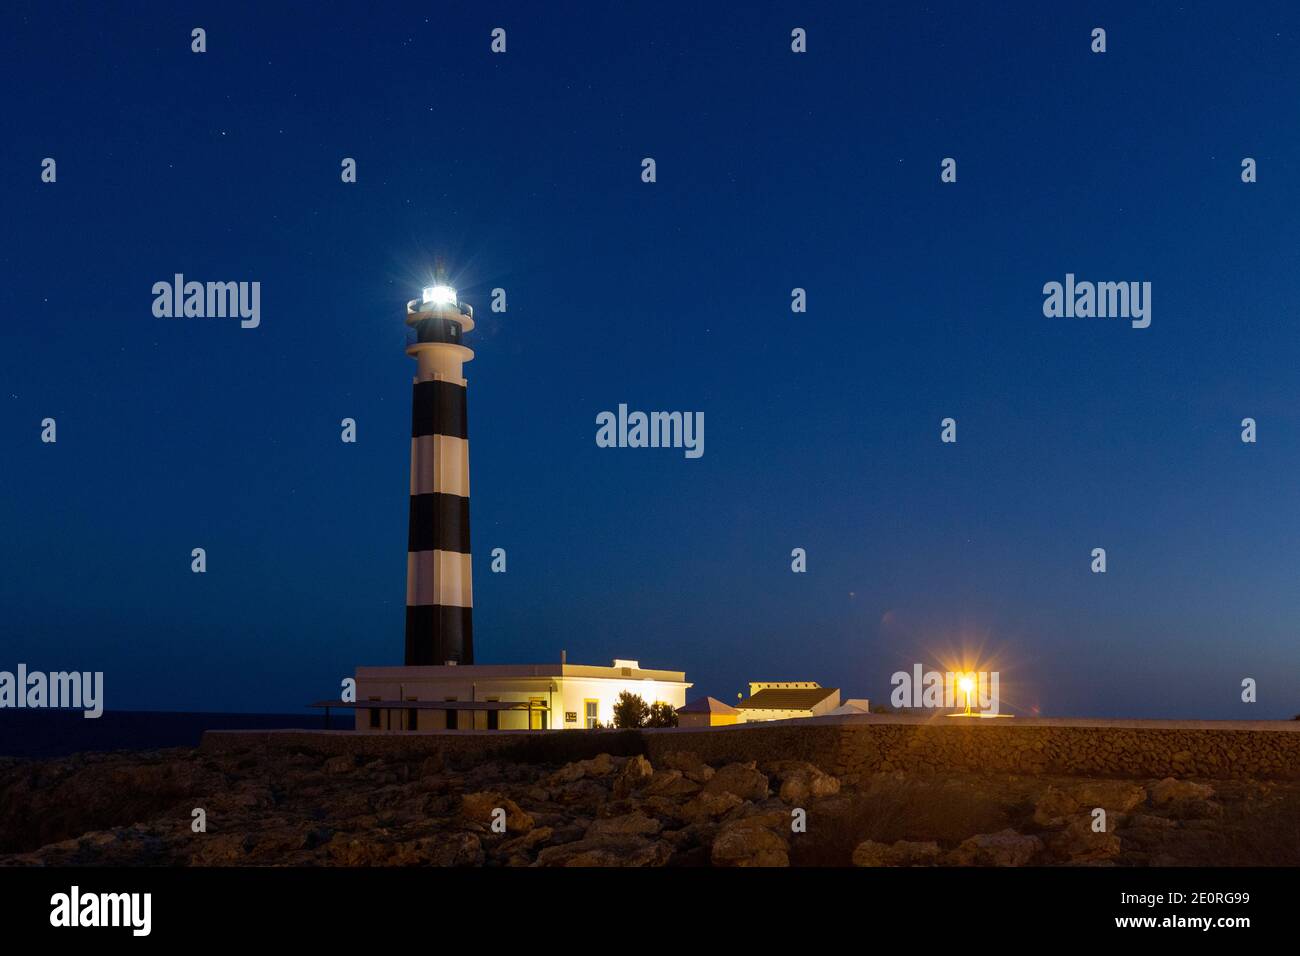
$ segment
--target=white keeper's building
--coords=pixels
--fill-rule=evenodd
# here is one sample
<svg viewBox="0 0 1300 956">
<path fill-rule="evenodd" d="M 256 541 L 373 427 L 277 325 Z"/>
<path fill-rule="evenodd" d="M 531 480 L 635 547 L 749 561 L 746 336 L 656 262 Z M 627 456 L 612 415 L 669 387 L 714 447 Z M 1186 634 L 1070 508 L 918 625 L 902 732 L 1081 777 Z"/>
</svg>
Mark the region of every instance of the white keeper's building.
<svg viewBox="0 0 1300 956">
<path fill-rule="evenodd" d="M 511 730 L 584 729 L 613 726 L 613 705 L 624 690 L 640 696 L 648 705 L 663 701 L 676 709 L 684 705 L 689 687 L 684 672 L 646 669 L 633 660 L 615 660 L 611 666 L 569 664 L 563 658 L 559 663 L 528 665 L 471 664 L 467 665 L 363 667 L 356 668 L 356 729 L 374 731 L 423 730 Z"/>
</svg>

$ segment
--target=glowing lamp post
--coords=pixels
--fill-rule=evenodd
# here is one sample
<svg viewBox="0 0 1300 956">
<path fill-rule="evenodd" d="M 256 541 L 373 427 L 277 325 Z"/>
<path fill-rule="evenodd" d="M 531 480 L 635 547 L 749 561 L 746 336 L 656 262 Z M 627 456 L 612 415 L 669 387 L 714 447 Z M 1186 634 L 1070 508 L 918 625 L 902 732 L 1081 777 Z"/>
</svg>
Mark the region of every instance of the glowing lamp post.
<svg viewBox="0 0 1300 956">
<path fill-rule="evenodd" d="M 947 717 L 980 719 L 1009 718 L 1014 715 L 999 713 L 999 672 L 993 671 L 954 669 L 950 674 L 952 681 L 945 680 L 944 704 L 951 698 L 955 707 L 957 702 L 955 693 L 949 698 L 949 690 L 955 682 L 955 691 L 965 695 L 964 710 L 946 714 Z M 975 704 L 988 709 L 982 710 L 973 708 Z M 987 688 L 988 696 L 985 700 L 983 688 Z"/>
<path fill-rule="evenodd" d="M 968 675 L 964 675 L 959 681 L 959 687 L 965 695 L 965 707 L 963 716 L 972 717 L 971 704 L 971 698 L 974 688 L 974 683 Z"/>
</svg>

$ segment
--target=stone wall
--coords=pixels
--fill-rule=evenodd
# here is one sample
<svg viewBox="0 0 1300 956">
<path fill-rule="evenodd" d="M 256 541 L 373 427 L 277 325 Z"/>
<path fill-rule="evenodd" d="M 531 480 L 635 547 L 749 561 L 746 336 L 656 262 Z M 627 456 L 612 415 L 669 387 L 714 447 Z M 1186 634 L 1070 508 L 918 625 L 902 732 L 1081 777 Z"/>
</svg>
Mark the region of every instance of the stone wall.
<svg viewBox="0 0 1300 956">
<path fill-rule="evenodd" d="M 340 731 L 211 731 L 204 735 L 203 750 L 265 748 L 319 753 L 411 758 L 440 754 L 455 766 L 496 759 L 530 763 L 562 763 L 606 753 L 618 755 L 646 754 L 654 764 L 668 751 L 687 750 L 714 764 L 742 761 L 806 760 L 838 776 L 897 770 L 917 772 L 949 770 L 1152 778 L 1174 777 L 1300 779 L 1300 722 L 1204 723 L 1016 720 L 956 721 L 873 717 L 783 722 L 722 728 L 633 731 L 590 731 L 363 733 Z"/>
<path fill-rule="evenodd" d="M 950 770 L 1100 776 L 1300 779 L 1300 726 L 1281 721 L 1272 726 L 1231 724 L 1222 728 L 1162 721 L 1143 726 L 1137 723 L 999 721 L 897 722 L 868 719 L 859 723 L 783 725 L 702 731 L 678 731 L 647 735 L 647 753 L 653 764 L 656 756 L 674 748 L 694 751 L 708 762 L 791 759 L 808 761 L 837 776 L 886 771 L 937 771 Z"/>
<path fill-rule="evenodd" d="M 209 752 L 223 752 L 267 749 L 330 755 L 357 755 L 376 758 L 409 759 L 440 755 L 453 765 L 471 765 L 488 759 L 528 763 L 561 763 L 590 758 L 602 753 L 623 756 L 645 753 L 645 746 L 638 731 L 455 731 L 377 732 L 294 730 L 245 731 L 214 730 L 204 733 L 199 749 Z"/>
</svg>

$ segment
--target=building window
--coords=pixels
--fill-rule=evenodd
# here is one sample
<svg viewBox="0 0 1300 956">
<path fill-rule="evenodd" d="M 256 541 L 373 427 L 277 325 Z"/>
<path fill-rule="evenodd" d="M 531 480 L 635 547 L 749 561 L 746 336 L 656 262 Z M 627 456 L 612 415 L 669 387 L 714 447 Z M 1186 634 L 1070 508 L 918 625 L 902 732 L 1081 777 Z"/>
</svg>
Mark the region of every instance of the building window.
<svg viewBox="0 0 1300 956">
<path fill-rule="evenodd" d="M 499 711 L 493 709 L 487 711 L 487 730 L 499 730 Z M 488 702 L 498 702 L 499 698 L 493 697 L 487 698 Z"/>
<path fill-rule="evenodd" d="M 446 729 L 453 730 L 458 729 L 458 711 L 454 709 L 448 709 L 446 712 Z M 449 702 L 454 702 L 458 699 L 454 697 L 445 699 Z"/>
<path fill-rule="evenodd" d="M 594 729 L 598 723 L 598 700 L 592 699 L 587 699 L 584 701 L 585 715 L 585 726 L 589 729 Z"/>
<path fill-rule="evenodd" d="M 369 726 L 373 729 L 378 729 L 380 726 L 380 712 L 378 708 L 369 708 Z"/>
<path fill-rule="evenodd" d="M 419 712 L 417 708 L 407 708 L 407 730 L 418 730 L 418 714 Z M 407 700 L 412 702 L 418 699 L 414 697 L 408 697 Z"/>
</svg>

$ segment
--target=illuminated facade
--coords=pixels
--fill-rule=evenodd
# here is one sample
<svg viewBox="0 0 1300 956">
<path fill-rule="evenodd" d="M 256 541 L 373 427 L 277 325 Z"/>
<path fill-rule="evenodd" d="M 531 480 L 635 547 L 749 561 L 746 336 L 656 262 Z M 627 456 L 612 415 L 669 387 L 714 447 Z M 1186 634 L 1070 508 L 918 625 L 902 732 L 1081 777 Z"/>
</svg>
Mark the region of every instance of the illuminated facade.
<svg viewBox="0 0 1300 956">
<path fill-rule="evenodd" d="M 639 696 L 649 705 L 662 701 L 676 709 L 683 705 L 688 687 L 684 672 L 644 669 L 635 661 L 616 660 L 611 667 L 570 664 L 563 660 L 554 664 L 520 665 L 457 665 L 388 667 L 359 667 L 356 672 L 356 729 L 365 731 L 583 729 L 612 726 L 614 703 L 625 690 Z"/>
</svg>

